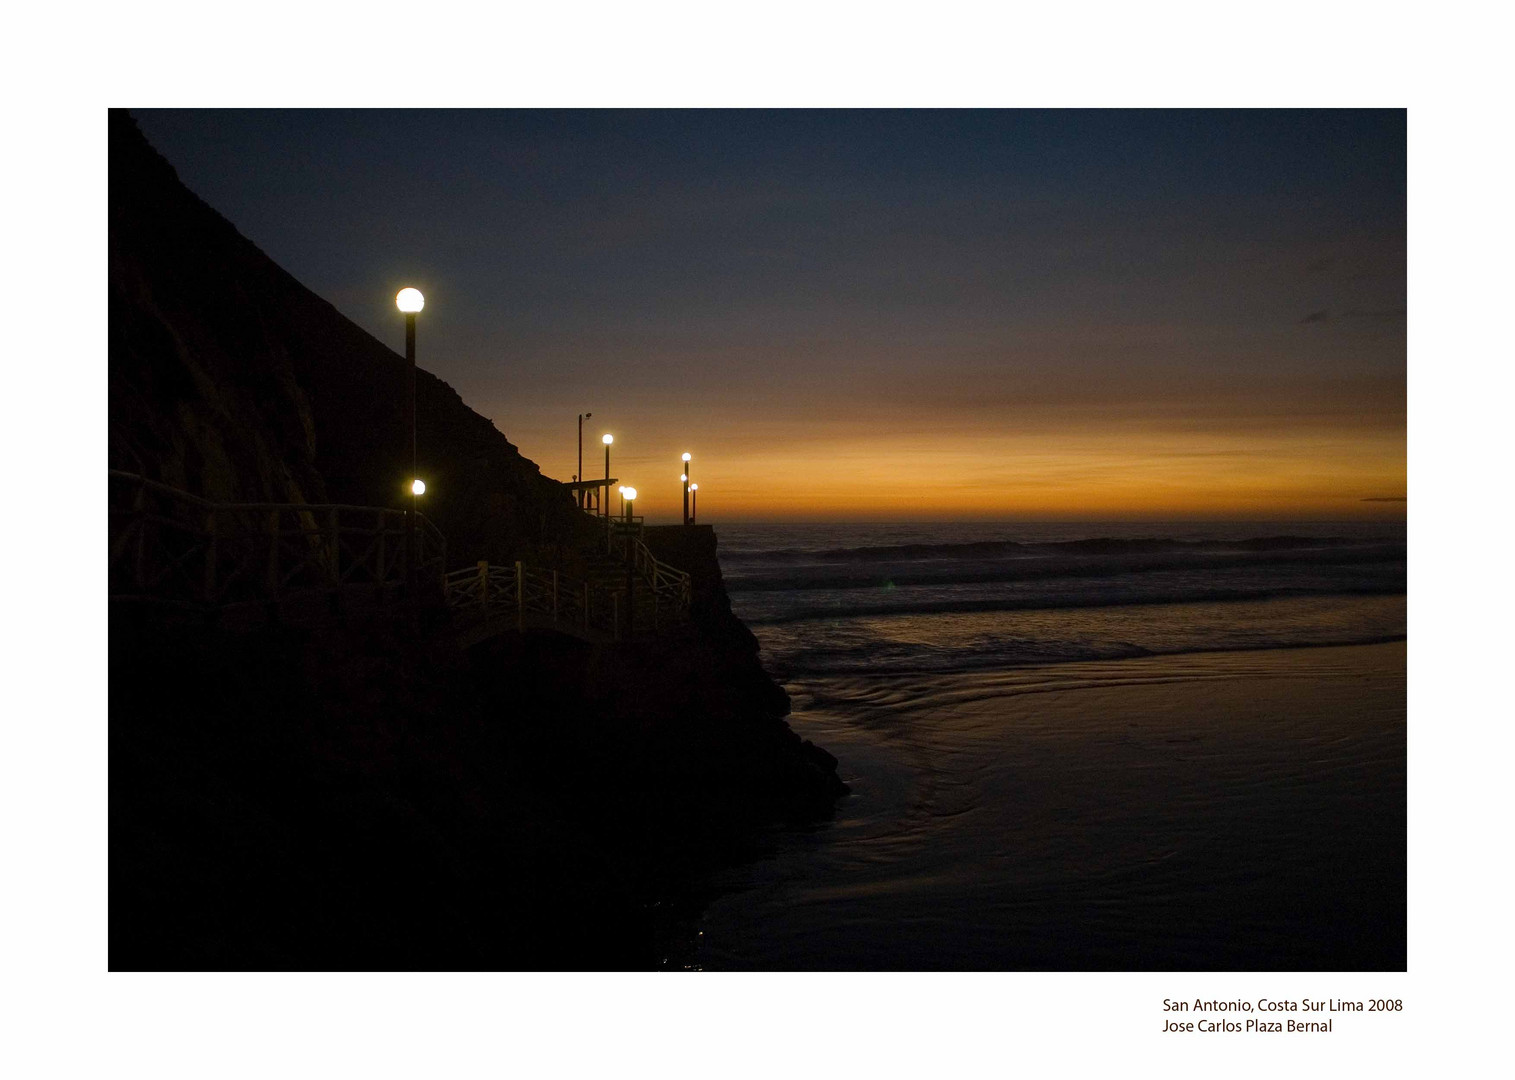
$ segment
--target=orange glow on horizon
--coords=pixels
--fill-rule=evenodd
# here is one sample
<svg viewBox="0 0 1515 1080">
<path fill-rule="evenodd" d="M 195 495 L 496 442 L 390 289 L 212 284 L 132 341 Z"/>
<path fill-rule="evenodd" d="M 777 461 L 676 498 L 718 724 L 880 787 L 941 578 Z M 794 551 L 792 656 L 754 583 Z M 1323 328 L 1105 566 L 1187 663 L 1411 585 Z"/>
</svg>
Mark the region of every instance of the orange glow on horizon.
<svg viewBox="0 0 1515 1080">
<path fill-rule="evenodd" d="M 1391 378 L 1315 384 L 1295 392 L 1234 394 L 1192 392 L 1181 400 L 1099 401 L 1024 401 L 1014 410 L 990 396 L 946 406 L 919 394 L 888 401 L 856 399 L 840 410 L 830 406 L 837 396 L 779 390 L 743 402 L 635 399 L 621 407 L 617 474 L 645 481 L 637 508 L 652 521 L 680 520 L 683 485 L 666 464 L 686 451 L 701 461 L 700 482 L 710 488 L 702 522 L 776 520 L 1225 520 L 1404 520 L 1407 466 L 1403 383 Z M 532 413 L 515 404 L 496 421 L 503 432 L 519 431 L 521 450 L 551 476 L 565 477 L 574 471 L 573 423 L 531 426 Z"/>
<path fill-rule="evenodd" d="M 1050 438 L 1046 435 L 964 436 L 954 439 L 864 437 L 815 440 L 792 446 L 709 448 L 702 453 L 704 482 L 718 493 L 701 512 L 707 520 L 862 519 L 885 520 L 977 519 L 1183 519 L 1402 518 L 1406 475 L 1404 435 L 1395 433 L 1225 435 L 1168 432 Z M 651 519 L 679 515 L 681 485 L 672 481 L 664 492 L 652 485 L 638 506 Z M 655 472 L 656 455 L 626 461 L 627 473 Z"/>
</svg>

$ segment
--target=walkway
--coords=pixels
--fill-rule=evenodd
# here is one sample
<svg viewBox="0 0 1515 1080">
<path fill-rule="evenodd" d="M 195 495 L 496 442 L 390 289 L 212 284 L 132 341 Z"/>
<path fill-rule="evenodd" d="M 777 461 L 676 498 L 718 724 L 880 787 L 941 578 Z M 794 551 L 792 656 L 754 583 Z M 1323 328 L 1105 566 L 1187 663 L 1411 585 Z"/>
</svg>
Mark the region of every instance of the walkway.
<svg viewBox="0 0 1515 1080">
<path fill-rule="evenodd" d="M 487 563 L 446 573 L 446 537 L 422 515 L 416 515 L 413 540 L 409 510 L 330 504 L 215 503 L 134 474 L 110 470 L 110 600 L 158 603 L 208 613 L 259 610 L 278 618 L 305 621 L 324 611 L 385 611 L 404 590 L 413 545 L 416 578 L 421 589 L 439 587 L 465 645 L 505 630 L 553 629 L 591 642 L 664 633 L 688 617 L 691 590 L 689 574 L 657 561 L 641 540 L 640 522 L 607 524 L 605 550 L 587 553 L 591 580 L 579 580 L 521 563 L 494 567 Z"/>
</svg>

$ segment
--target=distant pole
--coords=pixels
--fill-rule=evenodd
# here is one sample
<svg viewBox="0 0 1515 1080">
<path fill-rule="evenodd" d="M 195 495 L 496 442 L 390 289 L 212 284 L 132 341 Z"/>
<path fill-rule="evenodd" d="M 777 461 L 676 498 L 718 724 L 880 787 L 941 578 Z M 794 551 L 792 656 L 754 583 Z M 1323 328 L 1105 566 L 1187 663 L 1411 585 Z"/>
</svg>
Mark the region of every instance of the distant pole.
<svg viewBox="0 0 1515 1080">
<path fill-rule="evenodd" d="M 697 496 L 698 484 L 690 484 L 689 488 L 690 494 L 691 505 L 690 514 L 690 525 L 697 524 Z"/>
<path fill-rule="evenodd" d="M 682 470 L 681 477 L 683 488 L 683 523 L 686 527 L 691 523 L 690 514 L 690 499 L 689 474 L 691 459 L 691 454 L 686 452 L 682 454 Z"/>
<path fill-rule="evenodd" d="M 602 436 L 602 441 L 605 447 L 605 471 L 604 478 L 606 482 L 605 489 L 606 493 L 604 515 L 608 519 L 610 514 L 608 502 L 608 482 L 611 478 L 610 473 L 610 448 L 614 441 L 613 434 L 607 433 Z"/>
<path fill-rule="evenodd" d="M 580 480 L 584 477 L 582 458 L 582 428 L 584 419 L 592 416 L 592 412 L 578 415 L 578 470 L 574 480 Z M 577 493 L 579 506 L 583 509 L 585 493 L 581 490 Z"/>
<path fill-rule="evenodd" d="M 625 632 L 628 641 L 634 632 L 635 585 L 635 556 L 633 544 L 632 521 L 636 488 L 623 487 L 622 492 L 625 505 L 626 545 L 626 584 L 627 604 Z"/>
</svg>

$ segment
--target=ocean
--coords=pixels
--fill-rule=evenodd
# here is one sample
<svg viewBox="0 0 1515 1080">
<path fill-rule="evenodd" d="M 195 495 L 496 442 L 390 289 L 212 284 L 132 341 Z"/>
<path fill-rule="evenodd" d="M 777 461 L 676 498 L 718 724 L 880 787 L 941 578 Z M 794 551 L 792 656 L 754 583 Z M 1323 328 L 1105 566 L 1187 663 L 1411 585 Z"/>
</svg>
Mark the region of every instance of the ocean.
<svg viewBox="0 0 1515 1080">
<path fill-rule="evenodd" d="M 1296 969 L 1403 970 L 1405 959 L 1405 525 L 1393 523 L 1142 523 L 719 525 L 719 559 L 733 608 L 760 639 L 765 667 L 791 692 L 794 730 L 834 753 L 852 790 L 829 821 L 764 834 L 757 857 L 703 882 L 709 899 L 667 965 L 710 969 L 1265 970 Z"/>
</svg>

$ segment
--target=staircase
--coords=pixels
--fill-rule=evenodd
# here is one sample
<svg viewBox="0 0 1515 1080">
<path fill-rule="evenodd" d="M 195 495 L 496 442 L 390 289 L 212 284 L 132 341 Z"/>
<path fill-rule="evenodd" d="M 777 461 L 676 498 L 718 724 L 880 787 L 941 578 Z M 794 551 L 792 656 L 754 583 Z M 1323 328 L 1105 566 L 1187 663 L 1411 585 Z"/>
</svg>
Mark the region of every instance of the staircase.
<svg viewBox="0 0 1515 1080">
<path fill-rule="evenodd" d="M 633 593 L 635 630 L 639 634 L 667 630 L 674 622 L 687 619 L 687 605 L 676 603 L 668 592 L 655 590 L 652 583 L 641 568 L 636 572 Z M 612 602 L 624 625 L 628 574 L 623 544 L 617 543 L 617 551 L 610 554 L 601 549 L 586 557 L 585 572 L 592 589 L 602 590 L 613 598 Z"/>
</svg>

